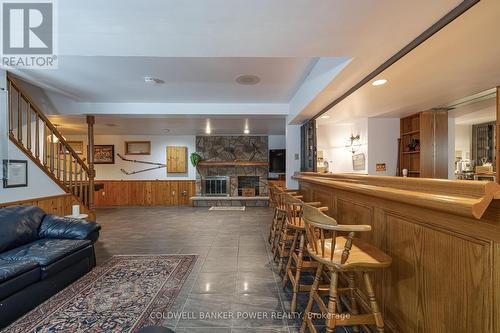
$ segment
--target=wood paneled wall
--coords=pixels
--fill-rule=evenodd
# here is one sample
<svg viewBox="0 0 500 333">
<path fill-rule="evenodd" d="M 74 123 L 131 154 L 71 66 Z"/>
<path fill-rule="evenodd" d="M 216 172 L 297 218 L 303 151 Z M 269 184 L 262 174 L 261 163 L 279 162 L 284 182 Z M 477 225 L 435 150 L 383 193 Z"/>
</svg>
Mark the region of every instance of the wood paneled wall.
<svg viewBox="0 0 500 333">
<path fill-rule="evenodd" d="M 37 206 L 41 208 L 47 213 L 61 216 L 68 215 L 72 213 L 72 204 L 80 204 L 70 193 L 61 195 L 32 199 L 19 201 L 4 203 L 0 203 L 0 208 L 16 205 L 33 205 Z M 82 212 L 87 212 L 81 204 L 80 206 Z"/>
<path fill-rule="evenodd" d="M 131 180 L 129 181 L 97 180 L 95 184 L 103 184 L 104 188 L 95 193 L 95 207 L 114 206 L 131 206 L 176 205 L 190 205 L 189 198 L 196 194 L 196 186 L 194 180 L 179 181 L 173 180 Z"/>
<path fill-rule="evenodd" d="M 327 212 L 341 224 L 366 224 L 372 226 L 373 231 L 358 235 L 386 252 L 394 260 L 387 270 L 375 273 L 376 291 L 387 327 L 387 332 L 402 333 L 482 332 L 487 333 L 500 332 L 500 200 L 493 200 L 486 211 L 480 219 L 419 207 L 411 202 L 396 202 L 357 191 L 357 185 L 351 179 L 349 187 L 336 187 L 342 180 L 335 179 L 330 185 L 322 185 L 299 178 L 301 191 L 306 201 L 320 201 L 331 209 Z"/>
</svg>

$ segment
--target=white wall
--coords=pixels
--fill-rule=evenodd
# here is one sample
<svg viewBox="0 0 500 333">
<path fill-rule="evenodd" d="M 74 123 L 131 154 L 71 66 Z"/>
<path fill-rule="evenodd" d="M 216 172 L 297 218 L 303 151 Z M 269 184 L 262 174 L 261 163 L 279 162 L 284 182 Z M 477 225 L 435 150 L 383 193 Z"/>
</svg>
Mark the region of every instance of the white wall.
<svg viewBox="0 0 500 333">
<path fill-rule="evenodd" d="M 28 160 L 28 187 L 10 188 L 3 188 L 3 184 L 0 185 L 0 203 L 25 200 L 43 197 L 65 194 L 65 192 L 21 151 L 13 144 L 9 142 L 8 147 L 8 158 L 12 160 Z"/>
<path fill-rule="evenodd" d="M 299 172 L 301 165 L 300 158 L 301 142 L 301 138 L 300 131 L 301 125 L 287 125 L 286 129 L 286 184 L 287 188 L 298 188 L 298 182 L 292 178 L 295 172 Z"/>
<path fill-rule="evenodd" d="M 352 133 L 354 135 L 360 134 L 360 139 L 361 147 L 356 153 L 364 153 L 366 161 L 368 161 L 367 136 L 368 130 L 367 119 L 363 119 L 352 123 L 344 124 L 319 124 L 317 128 L 317 141 L 318 151 L 323 151 L 323 158 L 329 162 L 330 172 L 339 173 L 366 173 L 366 170 L 360 171 L 353 171 L 352 158 L 352 153 L 350 149 L 345 147 Z"/>
<path fill-rule="evenodd" d="M 398 148 L 398 143 L 397 141 L 400 136 L 400 118 L 368 118 L 368 151 L 369 155 L 368 160 L 368 175 L 385 176 L 396 176 L 397 170 Z M 386 163 L 386 171 L 376 171 L 376 163 Z"/>
<path fill-rule="evenodd" d="M 469 158 L 469 160 L 471 156 L 472 138 L 472 125 L 454 125 L 455 130 L 454 137 L 455 140 L 454 151 L 461 150 L 463 159 Z M 455 155 L 453 153 L 453 162 Z"/>
<path fill-rule="evenodd" d="M 268 146 L 269 150 L 274 149 L 285 149 L 286 147 L 286 136 L 284 135 L 269 135 L 268 138 Z"/>
<path fill-rule="evenodd" d="M 318 126 L 317 131 L 318 151 L 323 151 L 323 156 L 329 163 L 330 171 L 336 173 L 358 173 L 382 176 L 392 176 L 396 175 L 398 151 L 397 140 L 400 135 L 400 122 L 399 118 L 366 118 L 351 123 L 343 124 L 337 124 L 327 123 Z M 351 134 L 355 136 L 359 134 L 361 146 L 355 154 L 364 153 L 366 161 L 365 170 L 359 171 L 354 171 L 352 163 L 352 151 L 345 146 L 349 141 Z M 386 172 L 376 172 L 376 163 L 386 163 Z"/>
<path fill-rule="evenodd" d="M 196 179 L 196 170 L 190 162 L 189 155 L 195 151 L 196 143 L 196 138 L 194 135 L 178 136 L 154 136 L 132 135 L 128 136 L 110 135 L 96 135 L 94 138 L 96 145 L 103 144 L 113 144 L 115 147 L 115 164 L 95 164 L 96 175 L 96 179 L 105 180 L 149 180 L 160 179 L 183 180 L 192 180 Z M 119 153 L 128 159 L 161 163 L 166 163 L 166 146 L 184 146 L 188 147 L 188 172 L 184 174 L 167 174 L 166 168 L 157 169 L 133 175 L 127 175 L 120 171 L 121 168 L 129 172 L 155 167 L 153 165 L 134 163 L 121 160 L 116 154 Z M 151 141 L 151 155 L 124 155 L 124 149 L 125 141 Z M 87 137 L 83 136 L 66 136 L 66 139 L 72 141 L 83 141 L 86 148 Z"/>
</svg>

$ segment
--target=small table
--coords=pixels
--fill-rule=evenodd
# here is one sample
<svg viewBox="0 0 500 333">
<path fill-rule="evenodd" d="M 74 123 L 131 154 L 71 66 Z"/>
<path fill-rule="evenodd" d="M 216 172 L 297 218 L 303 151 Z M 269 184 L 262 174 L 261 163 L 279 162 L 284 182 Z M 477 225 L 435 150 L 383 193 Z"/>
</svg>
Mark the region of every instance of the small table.
<svg viewBox="0 0 500 333">
<path fill-rule="evenodd" d="M 65 217 L 69 218 L 84 219 L 88 218 L 88 214 L 82 214 L 84 213 L 77 215 L 76 216 L 72 215 L 66 215 Z"/>
</svg>

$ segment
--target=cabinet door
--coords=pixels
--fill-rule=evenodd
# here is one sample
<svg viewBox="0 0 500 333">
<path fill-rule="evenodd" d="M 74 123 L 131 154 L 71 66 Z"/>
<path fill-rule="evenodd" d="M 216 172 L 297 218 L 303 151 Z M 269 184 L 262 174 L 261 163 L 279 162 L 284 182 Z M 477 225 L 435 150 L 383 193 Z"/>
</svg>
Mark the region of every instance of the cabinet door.
<svg viewBox="0 0 500 333">
<path fill-rule="evenodd" d="M 167 173 L 187 173 L 187 147 L 181 147 L 167 146 Z"/>
</svg>

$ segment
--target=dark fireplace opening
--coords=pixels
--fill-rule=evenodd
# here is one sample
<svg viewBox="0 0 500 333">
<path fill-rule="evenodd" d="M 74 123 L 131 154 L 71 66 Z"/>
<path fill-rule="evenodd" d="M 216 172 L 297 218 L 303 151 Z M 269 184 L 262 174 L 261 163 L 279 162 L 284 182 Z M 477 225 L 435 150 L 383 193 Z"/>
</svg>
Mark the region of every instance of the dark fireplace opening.
<svg viewBox="0 0 500 333">
<path fill-rule="evenodd" d="M 238 176 L 238 195 L 241 196 L 259 196 L 259 177 L 257 176 Z"/>
</svg>

